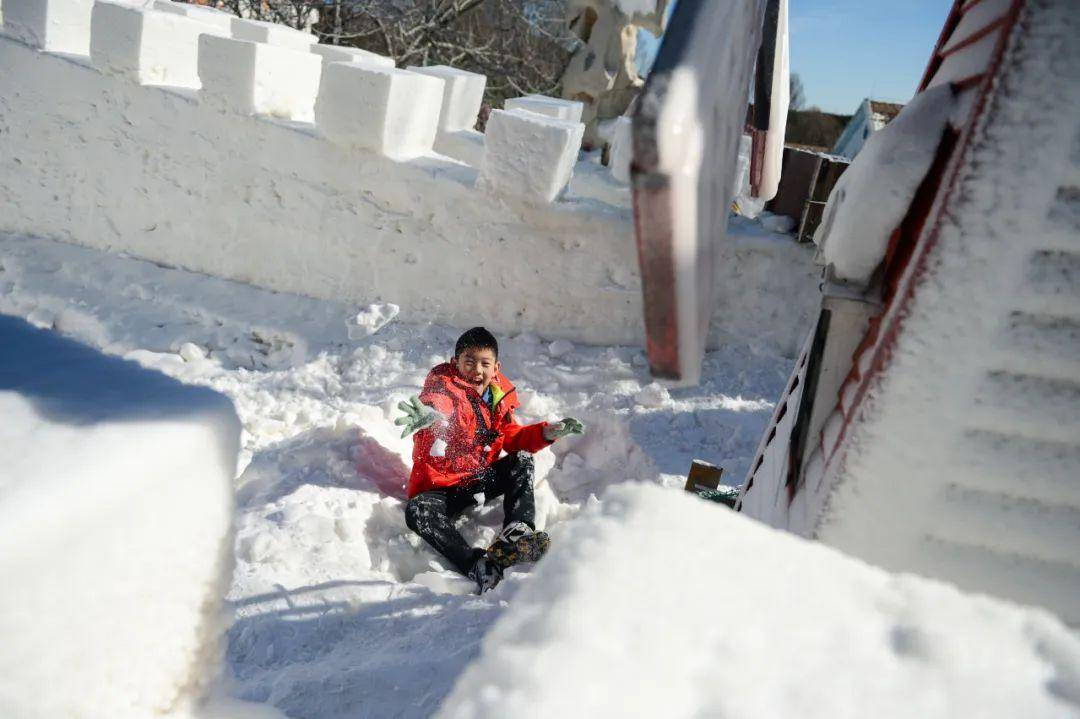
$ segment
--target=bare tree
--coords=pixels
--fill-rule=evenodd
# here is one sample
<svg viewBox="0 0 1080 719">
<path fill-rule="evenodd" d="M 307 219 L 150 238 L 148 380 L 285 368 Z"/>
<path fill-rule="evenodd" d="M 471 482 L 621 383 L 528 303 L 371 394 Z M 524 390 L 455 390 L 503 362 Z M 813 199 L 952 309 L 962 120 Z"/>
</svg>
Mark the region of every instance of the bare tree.
<svg viewBox="0 0 1080 719">
<path fill-rule="evenodd" d="M 793 110 L 800 110 L 804 107 L 805 101 L 805 96 L 803 84 L 800 77 L 797 73 L 791 73 L 789 81 L 789 108 Z"/>
<path fill-rule="evenodd" d="M 494 104 L 508 97 L 532 93 L 558 94 L 560 78 L 577 40 L 569 34 L 565 21 L 565 0 L 334 0 L 322 6 L 325 10 L 314 29 L 324 42 L 358 47 L 393 57 L 399 66 L 445 64 L 488 76 L 487 101 Z"/>
<path fill-rule="evenodd" d="M 311 29 L 320 18 L 320 10 L 325 9 L 325 4 L 316 0 L 211 0 L 208 4 L 233 13 L 241 17 L 283 24 L 298 29 Z M 188 0 L 196 3 L 200 0 Z"/>
</svg>

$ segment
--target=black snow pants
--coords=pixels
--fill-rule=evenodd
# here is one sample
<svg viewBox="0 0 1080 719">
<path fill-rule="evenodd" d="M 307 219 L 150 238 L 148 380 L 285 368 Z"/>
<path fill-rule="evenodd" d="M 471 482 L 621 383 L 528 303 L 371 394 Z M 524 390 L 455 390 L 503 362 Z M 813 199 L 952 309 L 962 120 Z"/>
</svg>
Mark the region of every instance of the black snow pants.
<svg viewBox="0 0 1080 719">
<path fill-rule="evenodd" d="M 454 519 L 467 509 L 502 495 L 504 508 L 503 527 L 520 520 L 535 529 L 535 506 L 533 490 L 534 465 L 532 456 L 526 452 L 518 452 L 499 459 L 472 481 L 466 484 L 432 490 L 417 495 L 408 502 L 405 509 L 406 524 L 438 552 L 448 559 L 459 572 L 466 575 L 484 553 L 483 549 L 471 547 L 456 529 Z"/>
</svg>

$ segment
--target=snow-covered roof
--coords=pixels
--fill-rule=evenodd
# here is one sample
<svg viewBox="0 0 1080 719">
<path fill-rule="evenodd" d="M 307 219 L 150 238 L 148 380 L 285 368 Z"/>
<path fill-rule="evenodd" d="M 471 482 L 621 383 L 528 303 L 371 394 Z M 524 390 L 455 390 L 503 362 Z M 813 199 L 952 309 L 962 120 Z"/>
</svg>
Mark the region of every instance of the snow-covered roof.
<svg viewBox="0 0 1080 719">
<path fill-rule="evenodd" d="M 872 118 L 875 123 L 881 123 L 874 129 L 879 129 L 896 117 L 905 106 L 902 104 L 869 99 L 868 102 Z"/>
</svg>

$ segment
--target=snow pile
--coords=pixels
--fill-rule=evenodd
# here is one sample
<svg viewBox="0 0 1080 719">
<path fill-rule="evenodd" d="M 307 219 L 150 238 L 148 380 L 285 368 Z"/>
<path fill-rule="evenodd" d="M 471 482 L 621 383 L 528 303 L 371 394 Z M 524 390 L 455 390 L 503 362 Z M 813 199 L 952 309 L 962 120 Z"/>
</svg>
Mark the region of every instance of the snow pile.
<svg viewBox="0 0 1080 719">
<path fill-rule="evenodd" d="M 917 189 L 930 167 L 954 106 L 953 89 L 946 84 L 928 90 L 915 97 L 888 126 L 873 134 L 831 191 L 822 221 L 815 233 L 815 239 L 825 263 L 833 265 L 836 278 L 864 285 L 883 259 L 892 233 L 899 225 L 909 207 Z"/>
<path fill-rule="evenodd" d="M 962 593 L 950 586 L 906 575 L 894 576 L 816 544 L 761 526 L 722 507 L 679 492 L 644 486 L 611 489 L 600 505 L 574 522 L 484 641 L 482 655 L 459 679 L 439 714 L 444 717 L 564 716 L 621 716 L 826 717 L 874 715 L 889 717 L 1065 717 L 1080 711 L 1080 639 L 1049 614 Z"/>
<path fill-rule="evenodd" d="M 200 694 L 217 669 L 218 641 L 225 625 L 217 610 L 231 570 L 232 480 L 241 431 L 230 401 L 214 391 L 192 387 L 7 317 L 0 317 L 0 527 L 0 572 L 6 588 L 0 594 L 0 715 L 26 717 L 88 716 L 141 718 L 183 708 Z"/>
</svg>

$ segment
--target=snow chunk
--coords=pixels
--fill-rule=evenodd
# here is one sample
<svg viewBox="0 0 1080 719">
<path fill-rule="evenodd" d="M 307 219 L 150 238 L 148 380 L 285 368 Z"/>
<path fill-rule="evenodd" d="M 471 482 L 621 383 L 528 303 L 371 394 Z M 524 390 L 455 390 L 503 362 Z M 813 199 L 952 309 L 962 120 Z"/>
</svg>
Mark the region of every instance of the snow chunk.
<svg viewBox="0 0 1080 719">
<path fill-rule="evenodd" d="M 670 402 L 670 395 L 667 389 L 657 382 L 652 382 L 635 394 L 635 400 L 639 405 L 650 408 L 658 408 Z"/>
<path fill-rule="evenodd" d="M 232 36 L 231 22 L 235 15 L 211 7 L 190 2 L 174 2 L 170 0 L 153 0 L 146 6 L 155 10 L 187 17 L 205 24 L 211 25 L 218 29 L 220 36 Z"/>
<path fill-rule="evenodd" d="M 322 82 L 315 109 L 316 122 L 330 140 L 338 144 L 371 150 L 396 159 L 408 159 L 431 152 L 437 131 L 439 112 L 443 99 L 443 79 L 404 70 L 351 63 L 332 62 L 324 68 Z"/>
<path fill-rule="evenodd" d="M 369 305 L 347 321 L 349 339 L 356 340 L 363 339 L 376 333 L 394 319 L 400 313 L 400 307 L 392 303 L 375 303 Z"/>
<path fill-rule="evenodd" d="M 454 571 L 437 571 L 433 570 L 416 575 L 411 581 L 426 587 L 437 594 L 466 595 L 475 594 L 477 586 L 476 582 Z"/>
<path fill-rule="evenodd" d="M 309 51 L 312 45 L 317 44 L 317 38 L 314 34 L 302 31 L 280 24 L 269 22 L 236 17 L 231 17 L 232 37 L 239 40 L 245 40 L 288 48 L 301 51 Z"/>
<path fill-rule="evenodd" d="M 197 89 L 201 86 L 198 74 L 198 37 L 203 34 L 227 36 L 227 31 L 181 14 L 155 11 L 106 2 L 95 2 L 92 14 L 92 31 L 90 53 L 94 65 L 103 71 L 120 74 L 142 84 L 165 85 Z"/>
<path fill-rule="evenodd" d="M 484 134 L 474 130 L 468 129 L 451 132 L 438 132 L 433 148 L 437 153 L 455 159 L 477 169 L 482 163 L 484 148 Z"/>
<path fill-rule="evenodd" d="M 621 116 L 615 119 L 611 131 L 610 167 L 613 177 L 620 182 L 628 183 L 630 179 L 630 167 L 633 157 L 632 118 L 625 116 Z"/>
<path fill-rule="evenodd" d="M 761 214 L 760 221 L 763 228 L 771 232 L 783 234 L 790 233 L 794 228 L 796 223 L 794 219 L 786 215 L 780 215 L 766 212 Z"/>
<path fill-rule="evenodd" d="M 48 51 L 85 55 L 89 54 L 91 30 L 91 12 L 94 4 L 83 0 L 3 0 L 3 34 L 7 34 L 33 47 Z"/>
<path fill-rule="evenodd" d="M 909 575 L 891 575 L 824 547 L 769 528 L 683 492 L 638 485 L 609 490 L 598 511 L 587 509 L 559 540 L 483 642 L 481 657 L 462 675 L 440 711 L 442 717 L 607 716 L 839 717 L 885 711 L 889 717 L 1050 717 L 1074 714 L 1080 639 L 1051 614 L 960 592 L 951 586 Z M 718 536 L 731 551 L 716 553 Z M 642 622 L 642 611 L 663 621 Z M 852 677 L 861 678 L 853 692 Z"/>
<path fill-rule="evenodd" d="M 552 341 L 548 346 L 548 352 L 551 357 L 556 358 L 560 357 L 568 353 L 573 351 L 574 347 L 573 343 L 563 339 Z"/>
<path fill-rule="evenodd" d="M 485 134 L 485 151 L 477 183 L 478 187 L 490 191 L 518 196 L 528 201 L 547 203 L 554 201 L 564 190 L 570 181 L 585 128 L 581 123 L 547 117 L 520 110 L 506 111 L 495 110 L 490 114 Z"/>
<path fill-rule="evenodd" d="M 521 97 L 507 99 L 504 103 L 505 110 L 521 110 L 571 122 L 580 122 L 584 106 L 582 102 L 539 95 L 530 95 Z"/>
<path fill-rule="evenodd" d="M 615 0 L 616 6 L 626 15 L 632 18 L 635 14 L 646 15 L 652 14 L 657 12 L 657 0 Z"/>
<path fill-rule="evenodd" d="M 343 46 L 316 44 L 311 46 L 311 51 L 321 56 L 325 65 L 331 62 L 351 62 L 379 67 L 394 68 L 395 63 L 393 58 L 385 56 L 358 48 Z"/>
<path fill-rule="evenodd" d="M 291 120 L 310 122 L 315 118 L 313 109 L 320 84 L 321 58 L 309 52 L 299 52 L 293 49 L 243 40 L 203 35 L 199 38 L 198 72 L 203 88 L 203 97 L 244 114 L 264 114 Z"/>
<path fill-rule="evenodd" d="M 447 66 L 441 65 L 424 67 L 410 66 L 408 70 L 422 74 L 433 76 L 444 80 L 444 90 L 439 119 L 439 129 L 443 132 L 454 132 L 474 129 L 482 102 L 487 79 L 485 75 L 470 72 Z"/>
<path fill-rule="evenodd" d="M 187 362 L 197 361 L 206 358 L 206 353 L 205 349 L 191 342 L 185 342 L 178 348 L 178 354 Z"/>
<path fill-rule="evenodd" d="M 240 425 L 230 401 L 212 390 L 190 386 L 8 317 L 0 317 L 0 527 L 0 572 L 6 587 L 0 594 L 0 631 L 5 647 L 0 654 L 0 702 L 7 716 L 99 716 L 144 718 L 194 699 L 214 672 L 219 602 L 231 573 L 232 480 L 239 446 Z"/>
<path fill-rule="evenodd" d="M 889 125 L 871 136 L 831 192 L 822 222 L 815 234 L 815 240 L 826 263 L 832 264 L 837 278 L 865 285 L 884 257 L 890 236 L 906 214 L 917 188 L 930 168 L 955 101 L 951 86 L 943 85 L 925 91 L 914 98 Z"/>
</svg>

